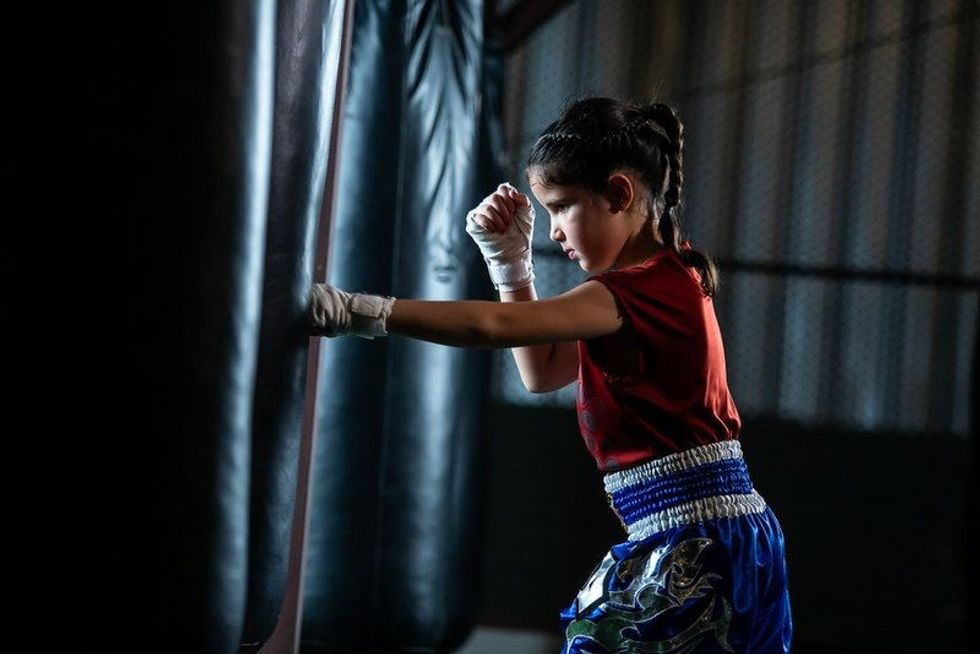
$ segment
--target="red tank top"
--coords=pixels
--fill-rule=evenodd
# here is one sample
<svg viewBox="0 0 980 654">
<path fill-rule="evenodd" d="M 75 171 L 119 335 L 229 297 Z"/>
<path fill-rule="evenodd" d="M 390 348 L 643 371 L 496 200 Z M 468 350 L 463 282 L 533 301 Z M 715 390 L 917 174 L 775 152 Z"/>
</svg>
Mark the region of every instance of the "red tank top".
<svg viewBox="0 0 980 654">
<path fill-rule="evenodd" d="M 686 267 L 671 248 L 663 248 L 642 264 L 592 275 L 587 279 L 602 282 L 615 298 L 625 324 L 616 334 L 578 341 L 580 363 L 576 407 L 583 439 L 602 473 L 630 467 L 671 453 L 714 442 L 738 438 L 742 422 L 728 387 L 723 343 L 712 301 L 701 289 L 697 269 Z"/>
</svg>

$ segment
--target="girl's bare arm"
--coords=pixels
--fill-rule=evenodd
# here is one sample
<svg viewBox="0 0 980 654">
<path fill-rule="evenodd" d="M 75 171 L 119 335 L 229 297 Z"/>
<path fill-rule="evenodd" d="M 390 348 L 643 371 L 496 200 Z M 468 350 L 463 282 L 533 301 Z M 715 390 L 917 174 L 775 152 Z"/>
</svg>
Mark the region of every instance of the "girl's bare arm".
<svg viewBox="0 0 980 654">
<path fill-rule="evenodd" d="M 551 343 L 511 348 L 521 379 L 527 390 L 533 393 L 549 392 L 566 386 L 577 378 L 579 361 L 577 341 L 564 341 Z M 513 292 L 500 291 L 501 302 L 537 301 L 536 291 L 533 284 Z"/>
<path fill-rule="evenodd" d="M 613 333 L 619 329 L 622 323 L 613 297 L 603 284 L 595 281 L 588 281 L 559 296 L 542 300 L 518 302 L 396 300 L 386 323 L 387 331 L 431 342 L 460 347 L 511 348 L 591 338 Z"/>
</svg>

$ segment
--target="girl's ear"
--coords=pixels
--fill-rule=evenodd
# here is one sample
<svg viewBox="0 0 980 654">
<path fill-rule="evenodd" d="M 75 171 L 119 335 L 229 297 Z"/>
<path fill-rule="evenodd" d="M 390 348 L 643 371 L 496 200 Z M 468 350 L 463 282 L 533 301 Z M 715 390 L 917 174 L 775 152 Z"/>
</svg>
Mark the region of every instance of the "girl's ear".
<svg viewBox="0 0 980 654">
<path fill-rule="evenodd" d="M 631 205 L 633 200 L 635 191 L 632 182 L 629 177 L 621 173 L 614 173 L 609 179 L 606 187 L 605 196 L 610 206 L 610 210 L 614 213 L 623 211 Z"/>
</svg>

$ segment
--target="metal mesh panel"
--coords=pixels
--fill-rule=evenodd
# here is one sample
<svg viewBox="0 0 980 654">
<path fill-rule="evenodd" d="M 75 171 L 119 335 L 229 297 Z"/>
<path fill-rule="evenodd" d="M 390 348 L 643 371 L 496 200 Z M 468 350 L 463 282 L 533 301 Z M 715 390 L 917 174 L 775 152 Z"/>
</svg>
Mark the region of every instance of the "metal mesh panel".
<svg viewBox="0 0 980 654">
<path fill-rule="evenodd" d="M 603 2 L 583 0 L 571 3 L 535 33 L 508 61 L 505 114 L 512 181 L 527 192 L 522 165 L 532 142 L 568 101 L 589 92 L 672 104 L 685 124 L 685 184 L 680 215 L 685 236 L 719 262 L 722 282 L 716 305 L 725 341 L 731 389 L 741 413 L 863 429 L 966 434 L 971 360 L 976 340 L 980 259 L 978 186 L 980 163 L 978 30 L 975 4 L 964 0 L 920 2 L 786 2 Z M 553 296 L 581 282 L 586 275 L 548 239 L 547 212 L 539 206 L 534 242 L 539 296 Z M 574 385 L 551 394 L 533 395 L 524 390 L 509 351 L 498 352 L 496 392 L 504 402 L 574 406 Z"/>
</svg>

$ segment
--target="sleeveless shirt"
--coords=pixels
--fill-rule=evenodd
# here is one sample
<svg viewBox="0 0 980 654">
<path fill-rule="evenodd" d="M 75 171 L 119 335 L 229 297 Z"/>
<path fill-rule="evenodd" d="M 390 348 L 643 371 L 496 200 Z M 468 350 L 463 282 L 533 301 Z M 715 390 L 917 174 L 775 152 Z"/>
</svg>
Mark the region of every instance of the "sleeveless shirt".
<svg viewBox="0 0 980 654">
<path fill-rule="evenodd" d="M 582 438 L 603 473 L 634 466 L 661 456 L 718 441 L 738 438 L 742 422 L 728 387 L 723 342 L 711 298 L 701 288 L 697 269 L 684 266 L 678 254 L 665 246 L 641 264 L 588 277 L 605 285 L 614 297 L 624 324 L 615 334 L 577 341 L 580 361 L 576 407 Z"/>
</svg>

